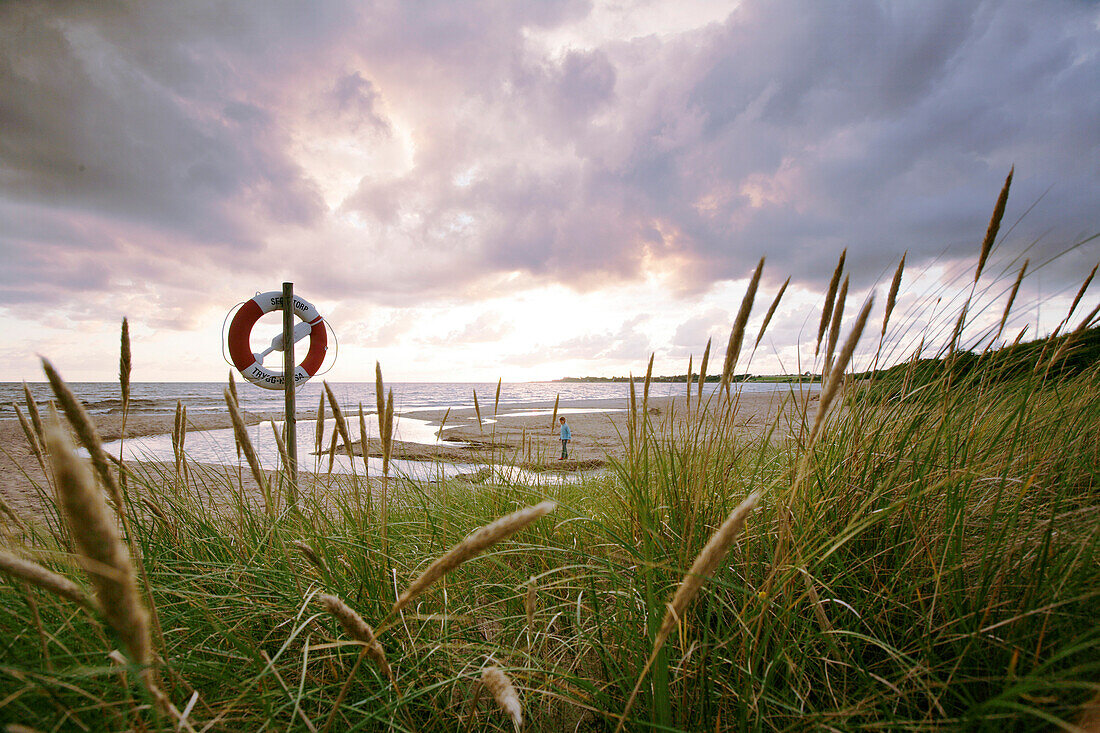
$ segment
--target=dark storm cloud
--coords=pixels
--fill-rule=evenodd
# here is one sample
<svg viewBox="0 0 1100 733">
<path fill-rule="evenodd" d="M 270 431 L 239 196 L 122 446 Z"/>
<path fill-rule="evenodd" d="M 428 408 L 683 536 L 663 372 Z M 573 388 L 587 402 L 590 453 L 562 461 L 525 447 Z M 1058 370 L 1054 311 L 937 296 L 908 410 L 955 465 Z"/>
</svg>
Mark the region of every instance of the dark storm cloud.
<svg viewBox="0 0 1100 733">
<path fill-rule="evenodd" d="M 747 1 L 723 23 L 664 40 L 653 37 L 548 59 L 523 56 L 464 83 L 504 123 L 494 146 L 479 145 L 478 120 L 449 119 L 436 128 L 447 145 L 425 156 L 426 167 L 414 171 L 420 213 L 465 212 L 475 223 L 467 254 L 486 271 L 523 271 L 581 286 L 638 276 L 644 267 L 676 269 L 686 289 L 704 289 L 716 280 L 745 277 L 760 254 L 769 256 L 767 276 L 820 286 L 845 246 L 851 271 L 866 286 L 908 249 L 910 265 L 974 257 L 1000 185 L 1012 164 L 1017 165 L 1008 223 L 1039 201 L 1005 242 L 1006 257 L 1041 237 L 1040 252 L 1058 250 L 1081 234 L 1096 231 L 1100 197 L 1100 34 L 1097 7 L 1089 3 L 959 2 L 888 3 L 865 0 L 825 4 L 797 0 Z M 347 204 L 391 221 L 408 179 L 393 183 L 370 180 Z M 1096 259 L 1096 247 L 1084 247 L 1047 271 L 1056 277 L 1073 276 Z M 480 166 L 474 184 L 457 186 L 451 177 L 476 161 Z M 509 38 L 497 22 L 493 38 Z"/>
<path fill-rule="evenodd" d="M 100 215 L 184 233 L 195 243 L 257 247 L 251 220 L 255 215 L 298 226 L 314 222 L 321 213 L 320 197 L 285 153 L 278 124 L 264 108 L 249 99 L 234 58 L 257 32 L 247 18 L 216 18 L 156 4 L 130 7 L 122 3 L 85 4 L 7 3 L 0 12 L 0 167 L 0 195 L 10 201 L 54 206 L 57 211 L 93 211 Z M 226 33 L 226 25 L 237 28 L 232 54 L 217 44 L 216 33 Z"/>
<path fill-rule="evenodd" d="M 112 277 L 161 276 L 179 262 L 227 261 L 244 276 L 270 275 L 271 233 L 297 232 L 319 256 L 301 264 L 304 281 L 326 284 L 332 297 L 364 297 L 413 303 L 431 294 L 463 292 L 481 279 L 515 271 L 585 289 L 653 273 L 672 275 L 673 287 L 700 292 L 719 280 L 746 277 L 761 254 L 769 256 L 765 279 L 821 286 L 843 247 L 861 288 L 910 251 L 910 266 L 973 257 L 1004 175 L 1017 165 L 1007 222 L 1045 195 L 1005 242 L 1005 257 L 1042 236 L 1034 257 L 1097 229 L 1100 198 L 1100 11 L 1093 3 L 958 0 L 874 1 L 746 0 L 723 22 L 679 34 L 547 51 L 538 35 L 585 21 L 588 2 L 449 2 L 356 4 L 333 2 L 201 5 L 174 3 L 8 3 L 0 8 L 0 248 L 7 264 L 8 303 L 78 289 L 105 290 Z M 404 132 L 412 142 L 408 171 L 362 169 L 358 189 L 330 213 L 321 197 L 324 174 L 301 169 L 291 123 L 321 119 L 368 148 Z M 1072 280 L 1096 261 L 1094 244 L 1047 269 L 1052 279 Z M 49 257 L 84 252 L 84 260 L 64 259 L 54 276 Z M 165 236 L 122 237 L 117 229 Z"/>
</svg>

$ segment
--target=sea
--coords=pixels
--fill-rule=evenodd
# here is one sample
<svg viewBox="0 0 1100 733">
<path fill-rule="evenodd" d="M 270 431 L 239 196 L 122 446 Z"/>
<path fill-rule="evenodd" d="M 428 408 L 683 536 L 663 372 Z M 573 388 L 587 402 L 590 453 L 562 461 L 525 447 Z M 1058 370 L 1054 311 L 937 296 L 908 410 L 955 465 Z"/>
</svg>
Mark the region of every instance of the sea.
<svg viewBox="0 0 1100 733">
<path fill-rule="evenodd" d="M 446 382 L 396 382 L 385 386 L 394 393 L 395 440 L 429 444 L 439 443 L 438 427 L 416 416 L 421 412 L 474 407 L 475 392 L 485 424 L 491 424 L 498 383 Z M 617 382 L 526 382 L 500 384 L 499 411 L 529 415 L 550 414 L 557 399 L 560 413 L 626 410 L 628 403 L 630 384 Z M 179 403 L 186 407 L 189 416 L 226 410 L 225 382 L 136 382 L 131 384 L 130 415 L 173 415 Z M 191 461 L 237 466 L 238 461 L 232 429 L 189 431 L 184 450 Z M 374 382 L 329 382 L 329 386 L 346 412 L 357 416 L 348 420 L 352 441 L 359 438 L 357 411 L 361 404 L 365 415 L 376 415 L 376 388 Z M 139 437 L 106 444 L 105 448 L 117 456 L 124 452 L 126 460 L 174 461 L 174 452 L 170 434 Z M 91 415 L 121 414 L 121 396 L 118 382 L 77 382 L 68 384 Z M 432 461 L 393 461 L 393 472 L 419 480 L 440 480 L 478 471 L 483 466 Z M 237 380 L 238 399 L 245 413 L 281 413 L 284 408 L 284 392 L 257 387 L 243 380 Z M 273 431 L 282 429 L 282 420 L 264 421 L 248 428 L 264 469 L 278 469 L 279 455 Z M 328 459 L 315 456 L 315 420 L 297 420 L 298 462 L 302 470 L 330 471 Z M 23 383 L 0 383 L 0 419 L 15 418 L 14 404 L 24 405 Z M 315 412 L 324 388 L 320 381 L 310 381 L 295 392 L 298 414 Z M 654 398 L 683 394 L 687 386 L 682 383 L 652 383 L 650 393 Z M 330 466 L 333 473 L 363 472 L 361 458 L 353 466 L 346 456 L 337 455 Z M 32 396 L 41 409 L 53 396 L 48 383 L 29 383 Z M 744 392 L 767 392 L 791 389 L 789 384 L 744 383 L 737 386 Z M 543 474 L 531 475 L 516 469 L 512 480 L 536 483 L 561 481 L 559 476 Z M 368 459 L 367 472 L 381 473 L 381 459 Z M 326 404 L 325 437 L 336 427 Z M 711 383 L 704 385 L 704 395 L 712 394 L 718 385 Z M 367 420 L 368 436 L 377 427 L 377 419 Z M 454 416 L 449 422 L 473 419 Z"/>
</svg>

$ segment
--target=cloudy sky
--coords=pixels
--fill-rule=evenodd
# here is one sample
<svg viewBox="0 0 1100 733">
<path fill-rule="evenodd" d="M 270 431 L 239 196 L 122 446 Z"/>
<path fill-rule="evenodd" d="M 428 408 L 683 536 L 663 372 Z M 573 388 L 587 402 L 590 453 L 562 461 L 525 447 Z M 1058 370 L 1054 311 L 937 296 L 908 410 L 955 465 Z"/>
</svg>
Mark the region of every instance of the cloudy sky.
<svg viewBox="0 0 1100 733">
<path fill-rule="evenodd" d="M 767 257 L 752 333 L 782 281 L 792 281 L 750 369 L 756 373 L 809 369 L 823 290 L 844 247 L 851 279 L 848 314 L 872 291 L 882 298 L 901 253 L 909 252 L 896 339 L 899 353 L 923 333 L 934 335 L 969 278 L 996 196 L 1011 166 L 1017 170 L 1000 239 L 978 290 L 986 306 L 974 323 L 999 319 L 1003 298 L 1025 256 L 1031 261 L 1012 327 L 1051 330 L 1100 254 L 1096 240 L 1073 246 L 1100 230 L 1100 6 L 1095 2 L 1051 0 L 543 0 L 35 2 L 0 4 L 0 311 L 7 343 L 0 380 L 41 380 L 35 354 L 48 355 L 71 380 L 113 380 L 117 372 L 118 324 L 130 317 L 137 380 L 224 380 L 227 369 L 219 344 L 225 316 L 237 303 L 288 280 L 327 317 L 340 342 L 330 380 L 370 380 L 377 359 L 392 380 L 521 380 L 640 371 L 653 351 L 659 373 L 682 372 L 711 335 L 722 345 L 757 259 Z M 257 341 L 279 329 L 271 316 L 256 326 Z M 1085 296 L 1083 313 L 1095 306 L 1099 284 Z"/>
</svg>

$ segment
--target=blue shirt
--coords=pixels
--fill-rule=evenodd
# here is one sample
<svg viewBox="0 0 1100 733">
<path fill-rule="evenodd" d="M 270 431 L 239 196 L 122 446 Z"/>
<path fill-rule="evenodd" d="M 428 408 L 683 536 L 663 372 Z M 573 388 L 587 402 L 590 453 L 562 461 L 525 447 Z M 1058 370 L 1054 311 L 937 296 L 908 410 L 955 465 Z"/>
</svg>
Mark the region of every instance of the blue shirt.
<svg viewBox="0 0 1100 733">
<path fill-rule="evenodd" d="M 571 440 L 571 432 L 568 423 L 563 423 L 561 427 L 560 435 L 562 440 Z"/>
</svg>

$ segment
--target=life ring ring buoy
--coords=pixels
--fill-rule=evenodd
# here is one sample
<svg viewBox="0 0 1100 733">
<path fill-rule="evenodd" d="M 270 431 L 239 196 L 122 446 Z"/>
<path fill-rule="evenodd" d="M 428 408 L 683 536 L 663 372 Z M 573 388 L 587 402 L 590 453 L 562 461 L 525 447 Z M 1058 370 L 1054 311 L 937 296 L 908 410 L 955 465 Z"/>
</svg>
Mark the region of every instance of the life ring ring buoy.
<svg viewBox="0 0 1100 733">
<path fill-rule="evenodd" d="M 228 331 L 228 348 L 233 364 L 245 379 L 258 386 L 272 390 L 283 389 L 285 374 L 266 369 L 251 350 L 250 341 L 251 330 L 261 316 L 275 310 L 282 310 L 283 299 L 281 291 L 271 291 L 259 294 L 243 304 L 234 316 Z M 310 346 L 305 358 L 294 370 L 294 384 L 303 384 L 318 372 L 324 360 L 327 349 L 327 335 L 324 319 L 311 303 L 295 295 L 293 299 L 294 314 L 310 326 Z"/>
</svg>

